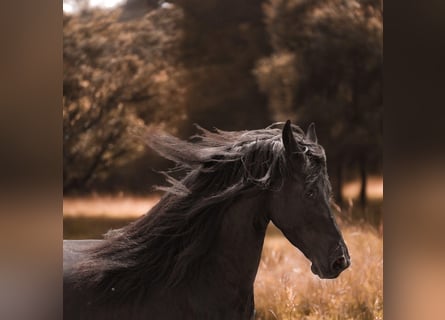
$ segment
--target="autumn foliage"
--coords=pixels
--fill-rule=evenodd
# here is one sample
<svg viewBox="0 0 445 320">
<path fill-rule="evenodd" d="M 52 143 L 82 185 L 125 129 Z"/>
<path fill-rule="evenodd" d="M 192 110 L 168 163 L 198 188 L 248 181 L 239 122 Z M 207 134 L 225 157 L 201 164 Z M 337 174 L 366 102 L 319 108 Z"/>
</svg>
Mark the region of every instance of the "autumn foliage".
<svg viewBox="0 0 445 320">
<path fill-rule="evenodd" d="M 354 175 L 366 182 L 368 174 L 381 174 L 382 124 L 382 3 L 378 0 L 289 0 L 209 1 L 179 0 L 168 7 L 152 6 L 145 15 L 122 20 L 126 8 L 109 11 L 91 11 L 64 17 L 64 80 L 63 84 L 64 160 L 64 190 L 65 194 L 99 191 L 105 192 L 120 190 L 139 193 L 148 191 L 147 185 L 159 183 L 159 176 L 149 173 L 155 158 L 135 136 L 140 126 L 159 126 L 184 138 L 194 134 L 193 122 L 210 129 L 214 127 L 226 130 L 238 130 L 264 127 L 275 121 L 291 119 L 304 128 L 311 122 L 316 123 L 319 140 L 326 149 L 337 202 L 341 204 L 342 196 L 339 191 L 345 180 Z"/>
</svg>

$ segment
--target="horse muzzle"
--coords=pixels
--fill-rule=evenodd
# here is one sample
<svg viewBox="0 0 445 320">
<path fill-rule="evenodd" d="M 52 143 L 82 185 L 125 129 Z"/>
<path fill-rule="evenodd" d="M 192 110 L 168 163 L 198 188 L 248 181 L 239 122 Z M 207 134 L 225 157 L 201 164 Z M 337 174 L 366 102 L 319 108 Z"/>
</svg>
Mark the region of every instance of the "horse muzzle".
<svg viewBox="0 0 445 320">
<path fill-rule="evenodd" d="M 311 267 L 311 271 L 318 276 L 323 279 L 333 279 L 338 277 L 344 270 L 348 268 L 351 264 L 350 258 L 347 249 L 343 246 L 339 246 L 332 256 L 329 260 L 326 267 L 322 268 L 316 263 L 312 263 Z"/>
</svg>

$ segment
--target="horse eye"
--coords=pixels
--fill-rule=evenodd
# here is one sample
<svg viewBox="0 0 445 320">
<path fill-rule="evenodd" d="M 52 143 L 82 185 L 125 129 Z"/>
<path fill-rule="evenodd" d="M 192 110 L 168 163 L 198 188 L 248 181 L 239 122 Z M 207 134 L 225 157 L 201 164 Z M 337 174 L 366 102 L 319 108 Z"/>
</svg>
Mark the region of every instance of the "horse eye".
<svg viewBox="0 0 445 320">
<path fill-rule="evenodd" d="M 313 189 L 308 189 L 310 190 L 306 191 L 305 196 L 310 199 L 311 199 L 315 198 L 316 194 L 316 191 Z"/>
</svg>

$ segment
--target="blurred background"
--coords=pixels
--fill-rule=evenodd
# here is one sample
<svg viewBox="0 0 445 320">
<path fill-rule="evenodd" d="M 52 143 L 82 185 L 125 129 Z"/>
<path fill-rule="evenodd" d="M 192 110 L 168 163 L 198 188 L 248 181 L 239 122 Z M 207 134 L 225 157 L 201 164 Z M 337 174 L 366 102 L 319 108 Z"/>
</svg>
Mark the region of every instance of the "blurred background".
<svg viewBox="0 0 445 320">
<path fill-rule="evenodd" d="M 353 265 L 342 280 L 326 283 L 311 275 L 307 260 L 289 244 L 273 226 L 269 228 L 256 284 L 257 319 L 327 318 L 383 319 L 383 171 L 382 167 L 383 99 L 383 45 L 382 0 L 205 0 L 178 0 L 174 1 L 142 0 L 111 1 L 65 0 L 63 6 L 63 239 L 100 238 L 107 230 L 124 225 L 145 213 L 158 201 L 160 194 L 154 191 L 153 185 L 163 184 L 163 176 L 155 171 L 168 169 L 172 164 L 152 152 L 137 136 L 141 126 L 160 128 L 185 140 L 196 133 L 195 122 L 206 129 L 239 130 L 264 128 L 274 122 L 290 120 L 305 130 L 311 122 L 315 122 L 319 142 L 326 150 L 335 203 L 333 207 L 351 252 Z M 315 294 L 320 298 L 316 301 L 311 297 Z"/>
<path fill-rule="evenodd" d="M 342 208 L 359 207 L 363 213 L 382 199 L 382 126 L 383 119 L 382 96 L 382 45 L 382 4 L 380 0 L 337 0 L 321 1 L 287 0 L 209 1 L 179 0 L 170 2 L 149 0 L 105 1 L 65 0 L 63 6 L 63 190 L 65 200 L 93 195 L 148 196 L 153 194 L 153 185 L 162 183 L 162 176 L 152 170 L 164 170 L 172 165 L 151 152 L 134 134 L 141 125 L 158 127 L 182 138 L 187 138 L 195 133 L 194 122 L 208 129 L 239 130 L 262 128 L 274 122 L 290 119 L 304 129 L 314 121 L 320 143 L 325 147 L 328 158 L 328 166 L 336 203 Z M 381 223 L 381 210 L 374 210 L 375 217 L 367 216 L 375 224 Z M 64 202 L 64 210 L 73 211 L 68 207 L 73 201 Z"/>
</svg>

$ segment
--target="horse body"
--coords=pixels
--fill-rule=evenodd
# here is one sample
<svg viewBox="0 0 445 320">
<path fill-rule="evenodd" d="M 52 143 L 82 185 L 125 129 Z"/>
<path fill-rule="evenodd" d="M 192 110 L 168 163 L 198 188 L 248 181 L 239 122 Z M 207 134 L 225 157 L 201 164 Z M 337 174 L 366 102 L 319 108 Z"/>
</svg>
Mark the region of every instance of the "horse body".
<svg viewBox="0 0 445 320">
<path fill-rule="evenodd" d="M 64 241 L 64 319 L 254 319 L 254 297 L 253 286 L 259 263 L 267 225 L 271 221 L 283 231 L 284 235 L 313 262 L 311 271 L 323 278 L 335 278 L 349 266 L 349 254 L 329 208 L 329 184 L 326 173 L 324 152 L 316 141 L 315 131 L 311 130 L 305 135 L 287 122 L 283 129 L 267 129 L 255 131 L 213 133 L 205 131 L 199 143 L 188 143 L 166 135 L 150 137 L 149 145 L 163 156 L 178 163 L 187 170 L 187 175 L 180 181 L 167 177 L 172 185 L 154 208 L 146 215 L 126 227 L 109 233 L 104 240 Z"/>
<path fill-rule="evenodd" d="M 266 216 L 257 213 L 264 210 L 264 201 L 260 194 L 249 198 L 236 201 L 223 216 L 220 231 L 212 251 L 206 258 L 205 265 L 196 276 L 173 288 L 164 288 L 160 286 L 150 288 L 139 297 L 134 298 L 127 302 L 117 304 L 111 299 L 105 302 L 97 301 L 95 289 L 88 289 L 76 288 L 74 283 L 70 279 L 73 268 L 77 261 L 81 261 L 88 254 L 88 250 L 99 244 L 104 240 L 64 240 L 64 319 L 246 319 L 253 319 L 254 310 L 253 291 L 253 285 L 260 259 L 265 232 L 269 221 Z M 107 294 L 118 294 L 119 288 L 115 288 Z"/>
</svg>

